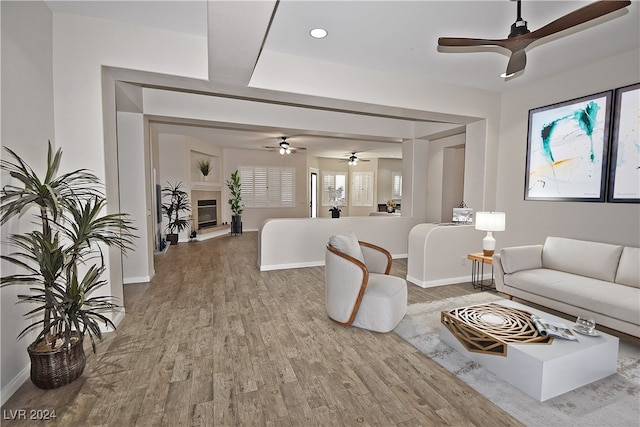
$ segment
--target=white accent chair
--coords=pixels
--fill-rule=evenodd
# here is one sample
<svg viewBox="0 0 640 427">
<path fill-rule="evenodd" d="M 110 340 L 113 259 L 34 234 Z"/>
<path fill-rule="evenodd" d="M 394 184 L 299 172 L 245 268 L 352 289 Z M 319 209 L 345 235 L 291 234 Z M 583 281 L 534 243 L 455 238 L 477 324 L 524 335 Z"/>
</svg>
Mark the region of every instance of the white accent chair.
<svg viewBox="0 0 640 427">
<path fill-rule="evenodd" d="M 328 316 L 335 322 L 344 326 L 352 325 L 377 332 L 388 332 L 394 329 L 406 314 L 407 308 L 407 285 L 404 279 L 389 275 L 392 261 L 390 253 L 381 247 L 368 243 L 359 241 L 352 235 L 333 235 L 326 246 L 325 273 L 326 305 Z"/>
</svg>

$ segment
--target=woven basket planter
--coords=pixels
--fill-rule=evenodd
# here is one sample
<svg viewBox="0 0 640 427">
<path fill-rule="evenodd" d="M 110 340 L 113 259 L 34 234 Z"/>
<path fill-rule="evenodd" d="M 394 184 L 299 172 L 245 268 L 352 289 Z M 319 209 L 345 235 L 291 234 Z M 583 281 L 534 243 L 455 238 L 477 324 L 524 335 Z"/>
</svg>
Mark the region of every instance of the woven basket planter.
<svg viewBox="0 0 640 427">
<path fill-rule="evenodd" d="M 80 376 L 84 369 L 86 361 L 82 340 L 77 340 L 72 343 L 70 348 L 65 347 L 50 351 L 43 352 L 34 350 L 35 344 L 31 344 L 28 348 L 28 352 L 31 360 L 31 381 L 38 387 L 44 389 L 51 389 L 61 387 L 72 382 Z"/>
</svg>

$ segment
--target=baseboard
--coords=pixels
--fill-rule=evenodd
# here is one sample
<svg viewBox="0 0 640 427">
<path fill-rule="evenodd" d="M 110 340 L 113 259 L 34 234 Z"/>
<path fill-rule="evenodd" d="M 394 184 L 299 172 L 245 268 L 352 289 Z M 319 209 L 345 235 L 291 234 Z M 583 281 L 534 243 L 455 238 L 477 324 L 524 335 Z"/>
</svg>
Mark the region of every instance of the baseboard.
<svg viewBox="0 0 640 427">
<path fill-rule="evenodd" d="M 322 266 L 326 265 L 323 259 L 322 261 L 314 261 L 295 263 L 282 264 L 264 265 L 258 265 L 260 271 L 267 271 L 287 269 L 300 268 Z M 392 259 L 402 259 L 407 258 L 407 254 L 392 254 Z"/>
<path fill-rule="evenodd" d="M 167 243 L 162 251 L 157 250 L 155 252 L 154 250 L 154 255 L 161 255 L 165 254 L 168 250 L 170 246 L 170 245 L 167 241 Z"/>
<path fill-rule="evenodd" d="M 141 277 L 137 277 L 123 278 L 123 284 L 125 284 L 144 283 L 149 282 L 152 278 L 152 276 L 143 276 Z"/>
<path fill-rule="evenodd" d="M 317 261 L 315 262 L 306 262 L 285 264 L 281 264 L 265 265 L 259 266 L 260 271 L 267 271 L 289 269 L 311 267 L 324 266 L 325 262 L 323 261 Z"/>
<path fill-rule="evenodd" d="M 30 364 L 27 364 L 25 368 L 18 373 L 7 385 L 0 393 L 0 406 L 4 406 L 4 405 L 8 400 L 30 377 Z"/>
<path fill-rule="evenodd" d="M 407 275 L 406 280 L 411 283 L 415 285 L 419 286 L 423 288 L 427 288 L 440 286 L 454 284 L 462 283 L 471 282 L 471 276 L 465 276 L 449 278 L 434 280 L 423 281 L 415 278 L 411 276 Z"/>
<path fill-rule="evenodd" d="M 113 320 L 114 325 L 117 327 L 124 318 L 125 316 L 125 310 L 123 306 L 122 309 L 116 312 L 116 314 Z M 113 331 L 113 328 L 109 328 L 108 332 L 109 331 Z"/>
<path fill-rule="evenodd" d="M 408 254 L 392 254 L 392 259 L 404 259 L 408 258 Z"/>
</svg>

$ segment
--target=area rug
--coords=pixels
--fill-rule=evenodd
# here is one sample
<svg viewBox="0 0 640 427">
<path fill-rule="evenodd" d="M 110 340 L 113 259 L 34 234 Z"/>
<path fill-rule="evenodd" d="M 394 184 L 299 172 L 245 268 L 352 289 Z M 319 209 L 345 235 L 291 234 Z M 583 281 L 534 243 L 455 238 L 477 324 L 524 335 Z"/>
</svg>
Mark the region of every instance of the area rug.
<svg viewBox="0 0 640 427">
<path fill-rule="evenodd" d="M 509 414 L 527 426 L 640 426 L 640 345 L 637 340 L 626 338 L 620 340 L 618 367 L 618 373 L 575 390 L 545 401 L 541 402 L 527 395 L 439 340 L 440 311 L 476 304 L 486 303 L 502 299 L 496 295 L 489 293 L 481 293 L 431 302 L 410 305 L 406 316 L 396 328 L 394 332 Z"/>
</svg>

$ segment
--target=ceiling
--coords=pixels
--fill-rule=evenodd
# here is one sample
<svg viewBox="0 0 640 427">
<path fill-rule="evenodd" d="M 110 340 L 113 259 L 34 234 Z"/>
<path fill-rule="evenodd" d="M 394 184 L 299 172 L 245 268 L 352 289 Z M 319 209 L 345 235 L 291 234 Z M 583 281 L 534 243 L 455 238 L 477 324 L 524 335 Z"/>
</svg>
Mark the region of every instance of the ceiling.
<svg viewBox="0 0 640 427">
<path fill-rule="evenodd" d="M 334 1 L 280 0 L 262 47 L 262 56 L 275 52 L 315 61 L 322 61 L 390 73 L 401 79 L 403 75 L 419 76 L 424 79 L 495 92 L 503 92 L 539 79 L 640 47 L 639 0 L 622 10 L 534 43 L 527 51 L 528 63 L 524 74 L 506 80 L 498 76 L 506 69 L 508 55 L 500 50 L 486 48 L 481 52 L 444 52 L 438 50 L 437 39 L 441 36 L 487 38 L 505 38 L 516 17 L 516 2 L 507 0 L 437 1 Z M 47 1 L 54 13 L 68 13 L 118 21 L 141 26 L 207 36 L 207 1 Z M 162 131 L 169 133 L 184 133 L 199 138 L 213 138 L 218 131 L 225 141 L 234 140 L 248 148 L 259 149 L 265 145 L 277 146 L 280 136 L 291 136 L 291 146 L 306 146 L 310 154 L 334 157 L 345 156 L 345 139 L 354 148 L 347 150 L 369 152 L 371 157 L 391 157 L 400 155 L 399 141 L 374 141 L 356 136 L 310 135 L 301 130 L 285 129 L 219 129 L 215 126 L 181 126 L 177 128 L 162 123 Z M 522 15 L 532 31 L 592 1 L 559 1 L 523 0 Z M 317 40 L 309 36 L 309 29 L 323 27 L 330 33 L 325 39 Z M 238 26 L 249 22 L 245 16 L 236 16 Z M 233 46 L 240 51 L 243 46 Z"/>
</svg>

